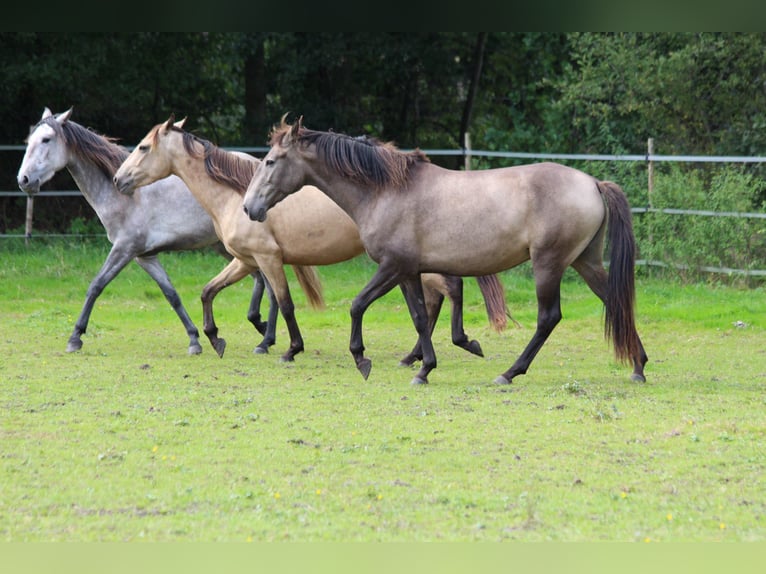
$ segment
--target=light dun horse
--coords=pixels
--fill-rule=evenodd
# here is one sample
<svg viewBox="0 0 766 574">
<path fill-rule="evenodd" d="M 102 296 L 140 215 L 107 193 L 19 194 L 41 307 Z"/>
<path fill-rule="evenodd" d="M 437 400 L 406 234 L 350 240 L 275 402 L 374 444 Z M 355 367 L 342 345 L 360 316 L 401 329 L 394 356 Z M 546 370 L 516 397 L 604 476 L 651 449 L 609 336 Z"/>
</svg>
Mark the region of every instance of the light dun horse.
<svg viewBox="0 0 766 574">
<path fill-rule="evenodd" d="M 96 300 L 105 288 L 132 259 L 156 281 L 182 322 L 189 337 L 188 354 L 201 353 L 198 330 L 191 320 L 157 255 L 162 251 L 183 250 L 213 246 L 228 259 L 232 259 L 218 241 L 212 221 L 179 178 L 169 178 L 143 189 L 133 197 L 127 197 L 117 192 L 111 179 L 129 152 L 108 138 L 83 127 L 70 119 L 72 109 L 54 116 L 46 107 L 40 120 L 31 130 L 17 178 L 19 189 L 33 195 L 60 170 L 67 168 L 85 198 L 95 211 L 105 228 L 112 247 L 100 270 L 89 285 L 85 302 L 67 345 L 67 352 L 79 351 Z M 273 301 L 269 325 L 260 320 L 260 303 L 264 285 L 260 275 L 256 275 L 256 282 L 248 318 L 265 337 L 259 348 L 273 344 L 277 308 Z M 315 269 L 307 268 L 295 271 L 319 281 Z"/>
<path fill-rule="evenodd" d="M 304 343 L 294 313 L 294 307 L 283 268 L 283 264 L 324 265 L 342 262 L 361 254 L 364 250 L 356 225 L 340 208 L 315 187 L 304 188 L 275 210 L 267 223 L 253 223 L 242 210 L 242 196 L 260 162 L 254 158 L 247 161 L 183 130 L 183 121 L 174 123 L 172 118 L 152 128 L 121 166 L 114 178 L 115 186 L 125 193 L 174 173 L 181 178 L 213 219 L 218 235 L 235 258 L 221 273 L 210 281 L 203 290 L 204 331 L 219 354 L 223 356 L 225 341 L 219 337 L 212 310 L 213 298 L 221 289 L 238 281 L 246 274 L 260 269 L 271 284 L 288 328 L 291 344 L 281 359 L 291 362 L 296 354 L 304 350 Z M 430 332 L 434 326 L 444 294 L 452 299 L 452 337 L 455 344 L 477 355 L 483 355 L 478 341 L 470 341 L 462 328 L 462 279 L 429 274 L 426 278 L 426 304 L 431 310 L 430 316 L 424 318 Z M 491 324 L 498 329 L 505 327 L 507 313 L 501 284 L 496 276 L 481 278 L 480 283 Z M 408 366 L 423 355 L 417 344 L 412 353 L 400 361 Z"/>
<path fill-rule="evenodd" d="M 524 373 L 560 319 L 560 283 L 566 268 L 571 265 L 605 304 L 605 336 L 610 336 L 618 359 L 633 362 L 632 380 L 644 381 L 644 368 L 647 358 L 634 323 L 634 271 L 635 243 L 627 197 L 615 183 L 600 181 L 576 169 L 553 163 L 476 171 L 453 171 L 431 164 L 421 151 L 404 153 L 393 146 L 370 139 L 355 139 L 338 133 L 314 131 L 302 127 L 301 120 L 290 126 L 283 120 L 271 133 L 271 148 L 249 186 L 243 202 L 245 210 L 254 221 L 268 221 L 279 204 L 289 208 L 289 196 L 304 185 L 315 185 L 329 196 L 357 223 L 367 252 L 379 265 L 375 275 L 352 302 L 350 351 L 365 379 L 372 365 L 364 355 L 361 318 L 369 305 L 399 283 L 405 295 L 424 352 L 422 367 L 412 383 L 424 383 L 437 363 L 424 317 L 419 272 L 437 272 L 458 275 L 478 275 L 501 272 L 531 259 L 538 303 L 537 329 L 529 343 L 510 369 L 495 379 L 499 383 L 509 383 Z M 607 230 L 611 253 L 608 275 L 604 268 L 602 256 Z"/>
</svg>

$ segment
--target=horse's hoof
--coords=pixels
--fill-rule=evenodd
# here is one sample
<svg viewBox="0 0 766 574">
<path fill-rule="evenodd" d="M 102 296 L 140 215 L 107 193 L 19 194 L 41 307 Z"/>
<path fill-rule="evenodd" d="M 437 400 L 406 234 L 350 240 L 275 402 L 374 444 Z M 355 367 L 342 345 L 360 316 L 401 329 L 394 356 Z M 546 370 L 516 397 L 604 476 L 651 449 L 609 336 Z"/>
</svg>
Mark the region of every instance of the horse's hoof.
<svg viewBox="0 0 766 574">
<path fill-rule="evenodd" d="M 416 359 L 407 357 L 407 358 L 402 359 L 398 364 L 399 367 L 410 367 L 414 364 Z"/>
<path fill-rule="evenodd" d="M 630 380 L 634 382 L 639 382 L 643 383 L 646 382 L 646 378 L 642 375 L 640 374 L 635 373 L 631 374 Z"/>
<path fill-rule="evenodd" d="M 268 354 L 269 352 L 268 347 L 266 347 L 256 346 L 253 351 L 254 354 Z"/>
<path fill-rule="evenodd" d="M 188 354 L 191 355 L 198 355 L 202 353 L 202 347 L 197 343 L 193 344 L 191 344 L 188 349 Z"/>
<path fill-rule="evenodd" d="M 357 363 L 357 367 L 360 372 L 365 380 L 367 380 L 371 371 L 372 363 L 370 359 L 366 358 L 361 358 Z"/>
<path fill-rule="evenodd" d="M 411 386 L 416 386 L 427 385 L 428 383 L 427 379 L 417 376 L 413 378 L 411 382 Z"/>
<path fill-rule="evenodd" d="M 467 350 L 471 353 L 480 357 L 484 357 L 482 349 L 478 341 L 472 340 L 468 345 Z"/>
<path fill-rule="evenodd" d="M 218 339 L 217 341 L 213 343 L 213 346 L 217 353 L 220 359 L 223 357 L 226 346 L 226 341 L 223 339 Z"/>
<path fill-rule="evenodd" d="M 294 361 L 294 356 L 290 354 L 286 354 L 280 357 L 280 363 L 293 363 Z"/>
<path fill-rule="evenodd" d="M 82 348 L 83 343 L 79 340 L 74 340 L 76 341 L 69 341 L 67 345 L 66 352 L 70 353 L 78 351 Z"/>
<path fill-rule="evenodd" d="M 511 381 L 506 378 L 505 376 L 501 375 L 496 378 L 495 377 L 494 383 L 500 385 L 507 385 L 511 384 Z"/>
</svg>

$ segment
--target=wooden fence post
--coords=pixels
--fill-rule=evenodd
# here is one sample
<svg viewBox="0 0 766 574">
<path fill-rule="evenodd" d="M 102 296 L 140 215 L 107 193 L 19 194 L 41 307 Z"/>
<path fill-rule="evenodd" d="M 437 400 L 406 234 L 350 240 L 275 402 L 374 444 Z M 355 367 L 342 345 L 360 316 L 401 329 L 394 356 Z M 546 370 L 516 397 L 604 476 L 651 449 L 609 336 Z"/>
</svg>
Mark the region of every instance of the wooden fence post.
<svg viewBox="0 0 766 574">
<path fill-rule="evenodd" d="M 647 201 L 649 210 L 652 208 L 652 195 L 654 184 L 654 166 L 653 161 L 651 158 L 654 152 L 654 138 L 648 138 L 647 143 L 648 175 Z M 653 246 L 653 227 L 651 224 L 652 213 L 648 210 L 647 215 L 649 219 L 648 230 L 648 236 L 649 244 Z"/>
<path fill-rule="evenodd" d="M 653 138 L 648 138 L 647 143 L 648 172 L 648 207 L 652 208 L 652 195 L 654 183 L 654 170 L 653 161 L 651 158 L 654 152 L 654 142 Z"/>
<path fill-rule="evenodd" d="M 464 167 L 466 171 L 471 170 L 471 161 L 472 157 L 471 154 L 471 150 L 470 133 L 466 132 L 464 135 Z"/>
<path fill-rule="evenodd" d="M 31 237 L 32 232 L 33 214 L 33 206 L 34 200 L 32 196 L 28 194 L 27 199 L 26 211 L 25 226 L 25 244 L 29 244 Z"/>
</svg>

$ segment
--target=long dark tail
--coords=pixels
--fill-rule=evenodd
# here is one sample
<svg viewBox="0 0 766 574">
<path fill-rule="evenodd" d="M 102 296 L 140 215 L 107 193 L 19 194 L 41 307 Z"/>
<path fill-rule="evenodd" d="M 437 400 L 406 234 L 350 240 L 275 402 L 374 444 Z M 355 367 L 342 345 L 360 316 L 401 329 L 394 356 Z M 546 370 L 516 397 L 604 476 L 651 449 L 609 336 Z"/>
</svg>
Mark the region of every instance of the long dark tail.
<svg viewBox="0 0 766 574">
<path fill-rule="evenodd" d="M 323 297 L 321 281 L 315 267 L 310 266 L 292 265 L 297 279 L 308 299 L 310 305 L 316 309 L 325 309 L 325 302 Z"/>
<path fill-rule="evenodd" d="M 625 362 L 640 355 L 641 346 L 635 325 L 635 268 L 636 246 L 632 225 L 632 217 L 626 195 L 617 184 L 607 181 L 602 181 L 597 184 L 606 203 L 608 214 L 608 248 L 610 252 L 608 279 L 608 289 L 605 300 L 605 336 L 612 339 L 614 350 L 618 360 Z"/>
<path fill-rule="evenodd" d="M 488 316 L 491 325 L 495 331 L 501 332 L 507 327 L 507 317 L 511 317 L 506 304 L 504 288 L 497 275 L 492 275 L 480 276 L 476 277 L 477 282 L 483 295 Z"/>
</svg>

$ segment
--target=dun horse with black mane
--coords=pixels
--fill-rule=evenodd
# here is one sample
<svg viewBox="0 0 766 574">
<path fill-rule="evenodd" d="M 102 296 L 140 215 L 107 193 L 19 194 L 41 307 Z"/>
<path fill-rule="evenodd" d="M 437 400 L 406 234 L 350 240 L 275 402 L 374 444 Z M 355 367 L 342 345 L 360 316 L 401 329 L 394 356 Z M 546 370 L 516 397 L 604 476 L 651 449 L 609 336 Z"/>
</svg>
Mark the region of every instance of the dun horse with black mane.
<svg viewBox="0 0 766 574">
<path fill-rule="evenodd" d="M 271 148 L 253 178 L 244 197 L 244 209 L 252 220 L 265 221 L 268 210 L 305 185 L 315 185 L 337 203 L 357 224 L 367 253 L 380 265 L 371 280 L 352 302 L 350 350 L 363 377 L 368 377 L 372 363 L 364 354 L 361 318 L 371 303 L 399 284 L 403 290 L 423 351 L 423 364 L 413 383 L 426 383 L 428 374 L 437 364 L 425 318 L 419 273 L 434 272 L 463 276 L 495 274 L 531 259 L 538 303 L 538 316 L 535 334 L 514 364 L 495 381 L 506 384 L 525 372 L 561 318 L 560 285 L 565 269 L 571 265 L 605 305 L 605 336 L 610 337 L 618 360 L 633 362 L 632 380 L 645 382 L 644 369 L 647 357 L 635 326 L 635 242 L 628 200 L 620 187 L 564 165 L 548 163 L 474 171 L 454 171 L 433 165 L 421 151 L 402 152 L 392 145 L 368 138 L 360 139 L 337 133 L 308 130 L 299 121 L 290 126 L 283 118 L 271 133 Z M 604 268 L 602 255 L 607 237 L 611 253 L 608 274 Z"/>
</svg>

